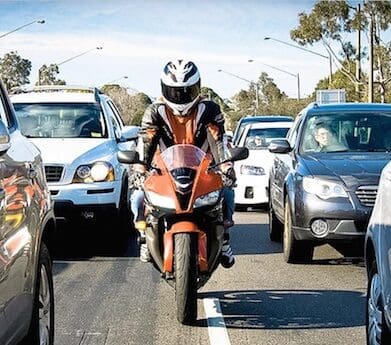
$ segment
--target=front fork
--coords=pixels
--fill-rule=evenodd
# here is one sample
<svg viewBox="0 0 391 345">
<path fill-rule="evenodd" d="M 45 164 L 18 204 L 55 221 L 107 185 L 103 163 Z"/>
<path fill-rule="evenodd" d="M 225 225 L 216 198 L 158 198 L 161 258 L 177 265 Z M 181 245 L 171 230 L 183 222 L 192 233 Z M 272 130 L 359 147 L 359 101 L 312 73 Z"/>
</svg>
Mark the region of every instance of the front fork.
<svg viewBox="0 0 391 345">
<path fill-rule="evenodd" d="M 164 244 L 163 267 L 163 272 L 166 273 L 168 272 L 172 274 L 173 270 L 174 238 L 175 234 L 182 233 L 192 233 L 197 234 L 198 238 L 198 261 L 199 269 L 201 273 L 208 271 L 207 244 L 207 237 L 205 232 L 198 229 L 197 225 L 195 223 L 188 221 L 180 221 L 172 225 L 171 229 L 164 234 Z"/>
</svg>

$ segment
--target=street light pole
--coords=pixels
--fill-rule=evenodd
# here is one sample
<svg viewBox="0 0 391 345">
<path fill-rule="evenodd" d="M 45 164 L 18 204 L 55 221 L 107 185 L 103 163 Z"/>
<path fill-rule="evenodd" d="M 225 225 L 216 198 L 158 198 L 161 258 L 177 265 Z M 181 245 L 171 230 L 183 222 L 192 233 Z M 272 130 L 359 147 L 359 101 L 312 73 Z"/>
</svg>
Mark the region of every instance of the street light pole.
<svg viewBox="0 0 391 345">
<path fill-rule="evenodd" d="M 94 50 L 101 50 L 104 48 L 100 47 L 95 47 L 81 53 L 71 57 L 59 63 L 54 64 L 57 66 L 57 67 L 75 59 L 88 53 Z M 38 80 L 37 85 L 40 85 L 41 79 L 41 69 L 39 69 L 38 72 Z"/>
<path fill-rule="evenodd" d="M 290 75 L 296 78 L 297 80 L 297 100 L 301 101 L 300 100 L 300 80 L 299 73 L 295 74 L 282 69 L 268 64 L 262 62 L 257 60 L 249 59 L 248 62 L 256 62 L 268 67 L 279 71 Z"/>
<path fill-rule="evenodd" d="M 129 77 L 127 76 L 123 76 L 118 78 L 117 78 L 106 83 L 104 84 L 111 84 L 122 79 L 126 79 Z"/>
<path fill-rule="evenodd" d="M 18 27 L 12 30 L 1 35 L 0 34 L 0 38 L 2 38 L 8 35 L 25 27 L 31 25 L 35 23 L 42 24 L 46 23 L 45 22 L 45 20 L 35 20 L 33 21 Z"/>
<path fill-rule="evenodd" d="M 264 40 L 272 40 L 289 46 L 308 52 L 321 57 L 329 60 L 329 86 L 331 86 L 332 80 L 332 57 L 329 51 L 328 56 L 324 55 L 309 49 L 286 42 L 275 38 L 269 37 L 264 37 Z"/>
<path fill-rule="evenodd" d="M 88 53 L 94 50 L 101 50 L 104 48 L 100 47 L 95 47 L 93 48 L 92 48 L 81 53 L 67 59 L 61 62 L 56 64 L 58 66 L 59 66 L 68 62 L 75 59 Z"/>
<path fill-rule="evenodd" d="M 255 93 L 256 107 L 257 111 L 259 107 L 259 100 L 258 96 L 259 90 L 258 91 L 259 86 L 257 82 L 256 84 L 255 82 L 244 78 L 234 74 L 221 69 L 219 69 L 218 72 L 222 72 L 232 76 L 238 79 L 245 81 L 251 85 L 255 84 Z"/>
</svg>

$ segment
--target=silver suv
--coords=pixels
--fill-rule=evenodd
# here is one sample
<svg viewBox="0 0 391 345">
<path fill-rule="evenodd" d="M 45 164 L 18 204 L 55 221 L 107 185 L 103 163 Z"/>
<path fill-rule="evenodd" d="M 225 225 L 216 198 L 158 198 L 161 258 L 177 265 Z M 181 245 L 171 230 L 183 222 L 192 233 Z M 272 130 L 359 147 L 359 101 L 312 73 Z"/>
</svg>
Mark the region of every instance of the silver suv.
<svg viewBox="0 0 391 345">
<path fill-rule="evenodd" d="M 138 126 L 125 126 L 117 108 L 111 99 L 95 88 L 68 86 L 56 86 L 50 85 L 18 89 L 11 97 L 23 134 L 40 149 L 45 167 L 49 188 L 53 199 L 56 218 L 79 224 L 81 220 L 95 220 L 104 221 L 108 219 L 125 224 L 129 223 L 128 192 L 129 173 L 126 166 L 117 161 L 117 151 L 134 149 L 138 131 Z"/>
<path fill-rule="evenodd" d="M 54 310 L 52 268 L 48 248 L 50 244 L 55 225 L 55 221 L 50 199 L 50 194 L 46 184 L 45 175 L 40 154 L 37 148 L 24 137 L 19 130 L 12 106 L 0 81 L 0 239 L 0 344 L 15 344 L 23 341 L 28 345 L 53 344 L 54 332 Z"/>
</svg>

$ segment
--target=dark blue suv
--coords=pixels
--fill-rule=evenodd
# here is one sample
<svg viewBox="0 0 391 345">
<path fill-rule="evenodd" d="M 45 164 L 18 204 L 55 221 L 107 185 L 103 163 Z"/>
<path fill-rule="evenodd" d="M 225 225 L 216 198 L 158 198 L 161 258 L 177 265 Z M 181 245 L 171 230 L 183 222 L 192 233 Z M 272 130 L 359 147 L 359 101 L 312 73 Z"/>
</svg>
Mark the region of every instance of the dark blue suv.
<svg viewBox="0 0 391 345">
<path fill-rule="evenodd" d="M 381 170 L 391 158 L 391 105 L 377 104 L 344 103 L 324 105 L 313 103 L 303 110 L 296 119 L 286 139 L 273 141 L 268 149 L 275 154 L 274 162 L 270 173 L 269 190 L 269 231 L 271 240 L 276 241 L 283 240 L 284 259 L 288 262 L 306 262 L 312 259 L 314 245 L 330 242 L 338 242 L 348 249 L 356 247 L 357 243 L 362 243 L 376 196 Z"/>
</svg>

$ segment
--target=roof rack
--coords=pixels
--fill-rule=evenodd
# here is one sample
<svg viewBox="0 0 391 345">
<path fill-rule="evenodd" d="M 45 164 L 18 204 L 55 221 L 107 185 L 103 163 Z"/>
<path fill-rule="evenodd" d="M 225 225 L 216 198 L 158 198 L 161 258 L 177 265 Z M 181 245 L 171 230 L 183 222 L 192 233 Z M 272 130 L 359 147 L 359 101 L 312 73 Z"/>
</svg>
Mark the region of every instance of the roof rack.
<svg viewBox="0 0 391 345">
<path fill-rule="evenodd" d="M 95 99 L 98 103 L 100 100 L 99 95 L 104 93 L 96 87 L 75 86 L 65 85 L 40 85 L 38 86 L 22 86 L 11 88 L 9 93 L 12 94 L 31 93 L 36 92 L 34 93 L 43 92 L 71 92 L 90 93 L 94 93 Z"/>
</svg>

